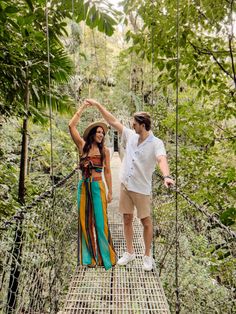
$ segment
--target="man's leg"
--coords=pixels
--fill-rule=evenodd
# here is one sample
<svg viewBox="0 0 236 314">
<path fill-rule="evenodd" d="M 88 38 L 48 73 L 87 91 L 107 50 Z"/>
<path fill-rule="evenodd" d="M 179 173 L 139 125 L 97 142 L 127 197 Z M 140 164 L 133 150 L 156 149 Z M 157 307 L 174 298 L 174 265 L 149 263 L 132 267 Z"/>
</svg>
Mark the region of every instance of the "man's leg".
<svg viewBox="0 0 236 314">
<path fill-rule="evenodd" d="M 133 214 L 123 214 L 124 233 L 124 234 L 126 242 L 127 252 L 131 254 L 134 252 L 133 243 Z"/>
<path fill-rule="evenodd" d="M 125 252 L 124 253 L 122 257 L 118 260 L 117 264 L 121 266 L 124 266 L 135 259 L 135 255 L 133 245 L 133 224 L 132 226 L 133 218 L 133 214 L 123 214 L 123 218 L 124 234 L 126 242 L 127 251 Z"/>
<path fill-rule="evenodd" d="M 146 256 L 150 256 L 151 246 L 153 234 L 153 230 L 152 221 L 150 216 L 149 216 L 142 219 L 141 220 L 142 223 L 144 228 L 143 230 L 143 234 L 145 246 L 145 254 Z"/>
<path fill-rule="evenodd" d="M 134 205 L 132 200 L 129 194 L 130 193 L 125 187 L 122 183 L 121 185 L 120 196 L 119 209 L 120 213 L 122 213 L 123 217 L 123 221 L 124 235 L 126 243 L 127 250 L 123 255 L 118 261 L 117 264 L 121 266 L 127 265 L 127 264 L 135 259 L 135 255 L 133 245 L 133 217 Z"/>
</svg>

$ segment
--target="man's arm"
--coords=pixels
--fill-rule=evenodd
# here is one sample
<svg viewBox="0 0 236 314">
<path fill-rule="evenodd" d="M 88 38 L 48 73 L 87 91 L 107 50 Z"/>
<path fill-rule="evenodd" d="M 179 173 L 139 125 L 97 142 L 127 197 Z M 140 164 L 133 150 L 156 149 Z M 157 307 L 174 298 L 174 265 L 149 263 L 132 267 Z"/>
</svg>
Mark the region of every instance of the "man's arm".
<svg viewBox="0 0 236 314">
<path fill-rule="evenodd" d="M 87 102 L 92 105 L 96 106 L 101 113 L 105 120 L 121 134 L 123 132 L 123 128 L 124 126 L 103 106 L 98 102 L 93 99 L 86 99 Z"/>
<path fill-rule="evenodd" d="M 163 155 L 161 155 L 157 157 L 157 160 L 159 167 L 164 179 L 164 184 L 167 188 L 172 185 L 174 185 L 174 180 L 170 177 L 170 173 L 168 164 L 167 157 Z"/>
</svg>

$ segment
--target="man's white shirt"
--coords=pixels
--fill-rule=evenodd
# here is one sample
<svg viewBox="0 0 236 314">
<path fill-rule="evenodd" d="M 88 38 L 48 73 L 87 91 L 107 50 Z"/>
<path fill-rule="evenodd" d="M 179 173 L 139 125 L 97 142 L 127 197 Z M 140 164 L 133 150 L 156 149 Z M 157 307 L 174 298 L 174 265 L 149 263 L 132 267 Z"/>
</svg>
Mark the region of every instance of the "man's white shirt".
<svg viewBox="0 0 236 314">
<path fill-rule="evenodd" d="M 152 175 L 155 169 L 157 162 L 157 157 L 162 155 L 166 155 L 165 147 L 164 146 L 163 141 L 153 135 L 151 131 L 149 135 L 142 143 L 138 145 L 139 135 L 129 128 L 123 127 L 123 130 L 121 138 L 121 144 L 125 147 L 125 152 L 121 167 L 120 178 L 121 181 L 129 191 L 131 191 L 147 195 L 151 195 L 152 185 Z"/>
</svg>

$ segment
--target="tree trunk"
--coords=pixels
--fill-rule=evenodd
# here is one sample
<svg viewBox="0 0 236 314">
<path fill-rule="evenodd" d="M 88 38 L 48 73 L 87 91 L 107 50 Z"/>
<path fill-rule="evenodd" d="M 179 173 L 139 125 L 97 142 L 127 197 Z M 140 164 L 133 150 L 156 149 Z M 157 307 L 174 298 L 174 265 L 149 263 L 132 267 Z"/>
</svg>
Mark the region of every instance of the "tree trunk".
<svg viewBox="0 0 236 314">
<path fill-rule="evenodd" d="M 27 136 L 28 128 L 28 117 L 27 117 L 23 119 L 22 134 L 21 155 L 20 166 L 19 183 L 18 196 L 18 200 L 21 205 L 24 205 L 25 203 L 25 179 L 27 174 L 28 154 L 28 134 Z"/>
<path fill-rule="evenodd" d="M 12 251 L 12 255 L 11 270 L 9 282 L 7 302 L 7 313 L 14 313 L 16 309 L 17 303 L 18 288 L 19 284 L 19 280 L 21 269 L 22 256 L 23 236 L 22 224 L 23 220 L 23 214 L 21 217 L 17 219 L 16 224 L 14 236 L 14 241 Z M 19 181 L 18 200 L 22 207 L 25 203 L 25 180 L 27 172 L 28 154 L 28 118 L 29 96 L 29 80 L 26 81 L 25 98 L 25 104 L 26 116 L 23 121 L 22 132 L 21 154 L 20 167 Z"/>
</svg>

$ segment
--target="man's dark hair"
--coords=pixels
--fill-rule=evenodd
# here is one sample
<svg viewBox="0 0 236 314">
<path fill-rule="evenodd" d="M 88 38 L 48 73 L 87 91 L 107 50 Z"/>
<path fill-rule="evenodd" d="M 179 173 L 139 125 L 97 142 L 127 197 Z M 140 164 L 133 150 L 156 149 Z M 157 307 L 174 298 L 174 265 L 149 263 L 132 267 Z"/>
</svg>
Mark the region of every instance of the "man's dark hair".
<svg viewBox="0 0 236 314">
<path fill-rule="evenodd" d="M 151 118 L 149 114 L 150 113 L 144 112 L 136 112 L 133 117 L 134 117 L 135 121 L 139 123 L 140 124 L 144 124 L 145 126 L 145 128 L 148 132 L 151 128 Z"/>
</svg>

